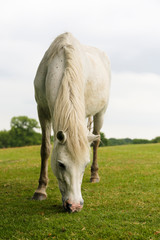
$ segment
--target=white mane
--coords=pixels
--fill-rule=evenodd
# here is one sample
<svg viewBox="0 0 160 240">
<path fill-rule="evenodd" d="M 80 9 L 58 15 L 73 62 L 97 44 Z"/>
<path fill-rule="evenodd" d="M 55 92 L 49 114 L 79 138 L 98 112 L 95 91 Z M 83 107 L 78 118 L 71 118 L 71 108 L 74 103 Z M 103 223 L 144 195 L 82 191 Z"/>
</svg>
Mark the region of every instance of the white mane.
<svg viewBox="0 0 160 240">
<path fill-rule="evenodd" d="M 74 39 L 70 33 L 60 35 L 57 39 L 56 37 L 55 41 L 51 45 L 48 51 L 46 52 L 47 58 L 53 57 L 62 49 L 64 49 L 65 59 L 65 68 L 63 73 L 63 77 L 60 85 L 55 104 L 54 109 L 53 120 L 54 134 L 56 135 L 58 131 L 62 130 L 66 133 L 67 137 L 67 146 L 69 150 L 72 155 L 78 157 L 82 156 L 83 152 L 87 151 L 89 147 L 87 136 L 87 129 L 85 117 L 84 87 L 84 79 L 83 75 L 81 59 L 79 51 L 80 51 L 80 45 L 78 41 Z"/>
</svg>

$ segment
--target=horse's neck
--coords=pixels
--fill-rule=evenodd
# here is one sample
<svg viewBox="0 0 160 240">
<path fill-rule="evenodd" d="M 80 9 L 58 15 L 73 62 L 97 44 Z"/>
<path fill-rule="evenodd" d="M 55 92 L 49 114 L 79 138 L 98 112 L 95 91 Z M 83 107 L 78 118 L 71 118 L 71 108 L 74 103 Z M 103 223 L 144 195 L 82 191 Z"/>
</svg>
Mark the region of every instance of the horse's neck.
<svg viewBox="0 0 160 240">
<path fill-rule="evenodd" d="M 66 131 L 68 137 L 67 142 L 69 150 L 75 155 L 79 154 L 88 147 L 87 133 L 87 129 L 85 119 L 85 113 L 84 90 L 84 82 L 81 59 L 79 55 L 79 48 L 78 50 L 72 45 L 68 45 L 64 47 L 65 61 L 65 67 L 63 77 L 58 93 L 54 108 L 54 131 L 56 132 L 60 130 Z"/>
</svg>

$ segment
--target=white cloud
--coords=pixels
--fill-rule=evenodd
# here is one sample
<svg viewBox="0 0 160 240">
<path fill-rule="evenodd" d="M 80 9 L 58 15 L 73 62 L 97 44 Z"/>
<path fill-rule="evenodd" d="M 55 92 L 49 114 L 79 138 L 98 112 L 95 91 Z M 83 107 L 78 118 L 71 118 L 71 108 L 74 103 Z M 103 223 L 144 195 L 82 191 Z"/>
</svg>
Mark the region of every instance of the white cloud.
<svg viewBox="0 0 160 240">
<path fill-rule="evenodd" d="M 105 125 L 103 129 L 109 137 L 128 137 L 137 138 L 135 137 L 144 138 L 153 138 L 160 134 L 160 110 L 159 108 L 160 96 L 159 92 L 160 88 L 160 75 L 152 74 L 121 73 L 117 74 L 112 74 L 112 83 L 110 101 L 109 105 L 108 112 L 105 118 Z"/>
<path fill-rule="evenodd" d="M 33 118 L 37 118 L 36 107 L 36 105 L 34 99 L 34 94 L 33 85 L 31 82 L 23 81 L 16 81 L 18 80 L 13 78 L 11 79 L 7 78 L 7 79 L 2 78 L 4 79 L 0 79 L 0 97 L 1 107 L 0 130 L 5 129 L 9 129 L 10 127 L 10 121 L 13 116 L 27 115 L 29 117 Z"/>
</svg>

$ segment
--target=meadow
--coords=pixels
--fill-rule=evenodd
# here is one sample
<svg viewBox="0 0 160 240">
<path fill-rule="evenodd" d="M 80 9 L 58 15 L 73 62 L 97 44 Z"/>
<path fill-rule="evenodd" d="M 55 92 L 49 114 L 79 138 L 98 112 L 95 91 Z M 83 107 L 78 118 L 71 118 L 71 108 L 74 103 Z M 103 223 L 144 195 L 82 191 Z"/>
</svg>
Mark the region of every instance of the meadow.
<svg viewBox="0 0 160 240">
<path fill-rule="evenodd" d="M 49 173 L 48 198 L 44 201 L 33 201 L 31 198 L 37 186 L 38 182 L 40 167 L 40 159 L 39 154 L 41 146 L 14 148 L 4 149 L 0 149 L 0 239 L 17 240 L 34 240 L 67 239 L 71 240 L 82 239 L 104 239 L 115 240 L 120 239 L 124 240 L 141 239 L 147 240 L 156 239 L 160 239 L 160 144 L 147 144 L 145 145 L 134 145 L 107 147 L 99 148 L 99 168 L 100 182 L 95 184 L 89 183 L 90 175 L 90 166 L 86 168 L 82 186 L 82 193 L 84 201 L 84 205 L 83 210 L 79 213 L 70 214 L 64 211 L 62 206 L 61 197 L 56 179 L 53 174 L 49 163 Z"/>
</svg>

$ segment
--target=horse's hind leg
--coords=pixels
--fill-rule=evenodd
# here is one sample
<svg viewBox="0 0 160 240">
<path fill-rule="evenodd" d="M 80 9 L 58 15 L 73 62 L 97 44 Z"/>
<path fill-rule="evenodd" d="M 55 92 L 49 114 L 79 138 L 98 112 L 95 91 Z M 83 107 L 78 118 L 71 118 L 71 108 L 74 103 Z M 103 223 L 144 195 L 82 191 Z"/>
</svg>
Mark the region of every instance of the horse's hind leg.
<svg viewBox="0 0 160 240">
<path fill-rule="evenodd" d="M 98 161 L 97 156 L 98 148 L 100 141 L 101 140 L 97 140 L 93 142 L 93 162 L 91 168 L 91 176 L 90 181 L 93 183 L 99 182 L 100 180 L 100 178 L 98 174 Z M 93 132 L 95 135 L 99 135 L 100 133 L 100 129 L 101 129 L 103 124 L 103 120 L 104 114 L 100 113 L 99 113 L 94 116 L 94 127 Z"/>
<path fill-rule="evenodd" d="M 47 187 L 48 179 L 48 160 L 50 153 L 51 146 L 50 144 L 51 126 L 51 122 L 49 112 L 48 110 L 48 113 L 44 112 L 42 108 L 38 107 L 38 113 L 41 126 L 42 130 L 42 136 L 41 155 L 41 169 L 40 173 L 39 184 L 37 189 L 34 194 L 32 199 L 37 200 L 43 200 L 47 198 L 46 187 Z"/>
</svg>

